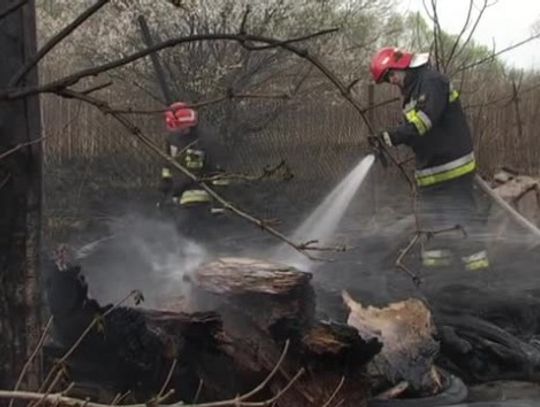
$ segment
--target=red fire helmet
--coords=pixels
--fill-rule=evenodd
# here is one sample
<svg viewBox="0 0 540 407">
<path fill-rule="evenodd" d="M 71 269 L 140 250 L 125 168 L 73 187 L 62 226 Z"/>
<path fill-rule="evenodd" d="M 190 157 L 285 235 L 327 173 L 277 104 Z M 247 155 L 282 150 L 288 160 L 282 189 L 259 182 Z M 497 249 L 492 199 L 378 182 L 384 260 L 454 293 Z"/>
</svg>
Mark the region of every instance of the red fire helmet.
<svg viewBox="0 0 540 407">
<path fill-rule="evenodd" d="M 404 51 L 397 48 L 387 47 L 378 51 L 372 59 L 370 69 L 373 78 L 376 83 L 381 83 L 390 69 L 405 69 L 418 67 L 427 63 L 429 59 L 429 53 L 424 53 L 414 54 L 410 52 Z"/>
<path fill-rule="evenodd" d="M 189 128 L 194 127 L 198 124 L 198 117 L 197 112 L 193 109 L 188 107 L 187 103 L 179 102 L 175 102 L 170 106 L 170 110 L 166 111 L 165 116 L 166 125 L 168 130 L 173 132 L 176 131 Z"/>
</svg>

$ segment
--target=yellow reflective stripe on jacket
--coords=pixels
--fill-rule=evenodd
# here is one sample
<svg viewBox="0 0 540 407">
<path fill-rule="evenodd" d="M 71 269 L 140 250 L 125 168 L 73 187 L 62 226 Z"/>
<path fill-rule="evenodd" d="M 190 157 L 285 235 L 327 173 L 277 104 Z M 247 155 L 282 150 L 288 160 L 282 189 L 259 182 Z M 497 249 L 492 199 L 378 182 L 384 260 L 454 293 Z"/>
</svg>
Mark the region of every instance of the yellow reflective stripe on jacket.
<svg viewBox="0 0 540 407">
<path fill-rule="evenodd" d="M 490 265 L 486 250 L 481 251 L 476 253 L 472 255 L 462 258 L 462 262 L 463 261 L 467 270 L 472 271 L 488 268 Z"/>
<path fill-rule="evenodd" d="M 427 114 L 421 110 L 417 108 L 418 100 L 412 99 L 404 108 L 403 112 L 407 121 L 415 126 L 419 134 L 419 135 L 423 135 L 432 128 L 432 124 L 431 120 Z M 452 103 L 459 99 L 460 95 L 458 91 L 454 89 L 452 84 L 450 84 L 449 91 L 449 103 Z"/>
<path fill-rule="evenodd" d="M 413 109 L 405 113 L 406 120 L 415 126 L 419 134 L 422 135 L 426 133 L 431 127 L 431 122 L 425 113 Z M 426 117 L 428 122 L 426 124 Z"/>
<path fill-rule="evenodd" d="M 170 178 L 172 177 L 172 173 L 170 169 L 168 168 L 162 168 L 161 174 L 162 178 Z"/>
<path fill-rule="evenodd" d="M 203 190 L 187 190 L 182 193 L 180 200 L 180 205 L 186 205 L 202 203 L 207 203 L 211 201 L 210 196 L 207 191 Z"/>
<path fill-rule="evenodd" d="M 422 262 L 423 266 L 428 267 L 432 267 L 447 266 L 452 264 L 452 253 L 448 250 L 424 250 L 421 252 Z"/>
<path fill-rule="evenodd" d="M 217 186 L 226 186 L 231 184 L 230 180 L 221 178 L 223 179 L 216 179 L 212 181 L 211 180 L 212 185 Z"/>
<path fill-rule="evenodd" d="M 415 171 L 415 177 L 419 186 L 427 186 L 454 179 L 475 171 L 476 163 L 473 152 L 469 154 L 445 164 L 438 166 Z"/>
<path fill-rule="evenodd" d="M 193 160 L 187 157 L 186 156 L 185 165 L 188 169 L 201 169 L 203 166 L 203 162 L 198 160 Z"/>
<path fill-rule="evenodd" d="M 451 259 L 446 258 L 438 259 L 439 258 L 432 259 L 428 258 L 424 258 L 423 260 L 422 258 L 422 265 L 425 267 L 439 267 L 450 266 L 452 263 Z"/>
<path fill-rule="evenodd" d="M 455 90 L 452 83 L 450 83 L 449 88 L 449 103 L 452 103 L 459 99 L 460 94 L 459 93 L 457 90 Z"/>
<path fill-rule="evenodd" d="M 449 103 L 452 103 L 459 99 L 459 92 L 456 90 L 451 90 L 450 94 L 449 95 Z"/>
<path fill-rule="evenodd" d="M 202 169 L 204 165 L 205 154 L 204 151 L 195 149 L 187 149 L 185 155 L 184 161 L 185 165 L 189 169 Z"/>
<path fill-rule="evenodd" d="M 471 271 L 476 271 L 489 268 L 490 264 L 488 259 L 482 259 L 484 260 L 479 260 L 472 262 L 467 263 L 465 266 L 466 270 Z"/>
</svg>

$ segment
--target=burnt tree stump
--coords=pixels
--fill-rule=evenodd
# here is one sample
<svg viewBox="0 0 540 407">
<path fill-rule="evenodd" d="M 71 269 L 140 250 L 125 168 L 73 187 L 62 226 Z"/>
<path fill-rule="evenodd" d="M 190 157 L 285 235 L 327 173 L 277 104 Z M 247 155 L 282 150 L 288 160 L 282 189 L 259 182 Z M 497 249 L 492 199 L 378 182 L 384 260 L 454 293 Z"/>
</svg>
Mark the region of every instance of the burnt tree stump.
<svg viewBox="0 0 540 407">
<path fill-rule="evenodd" d="M 342 405 L 361 406 L 367 400 L 369 387 L 363 367 L 380 351 L 381 345 L 377 340 L 365 341 L 354 328 L 331 321 L 320 321 L 315 318 L 315 294 L 310 284 L 311 274 L 299 271 L 292 267 L 260 260 L 241 258 L 222 258 L 201 266 L 195 271 L 191 279 L 192 284 L 191 307 L 198 310 L 214 310 L 221 315 L 227 335 L 231 337 L 231 344 L 226 350 L 236 364 L 247 371 L 267 372 L 272 369 L 286 340 L 290 341 L 290 349 L 285 360 L 271 386 L 274 393 L 285 386 L 300 369 L 304 369 L 305 373 L 296 384 L 277 401 L 276 406 L 298 406 L 323 405 L 344 377 L 343 384 L 335 400 L 345 400 Z"/>
</svg>

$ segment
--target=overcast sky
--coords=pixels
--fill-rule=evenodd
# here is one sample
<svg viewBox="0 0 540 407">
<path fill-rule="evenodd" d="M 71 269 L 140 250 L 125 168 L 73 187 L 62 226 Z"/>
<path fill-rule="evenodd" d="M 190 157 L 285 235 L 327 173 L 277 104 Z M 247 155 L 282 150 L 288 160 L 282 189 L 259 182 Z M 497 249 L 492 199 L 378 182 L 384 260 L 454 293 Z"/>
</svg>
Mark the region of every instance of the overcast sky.
<svg viewBox="0 0 540 407">
<path fill-rule="evenodd" d="M 473 38 L 477 41 L 491 48 L 494 40 L 498 50 L 516 43 L 532 35 L 532 26 L 534 22 L 540 20 L 540 0 L 499 0 L 496 4 L 486 10 Z M 439 17 L 443 30 L 456 34 L 460 32 L 467 15 L 469 0 L 437 0 Z M 509 52 L 504 54 L 503 59 L 508 63 L 519 68 L 531 68 L 540 69 L 540 38 Z M 403 11 L 420 11 L 425 13 L 422 0 L 398 0 Z M 475 0 L 475 5 L 480 5 L 483 0 Z M 425 1 L 430 4 L 430 0 Z"/>
</svg>

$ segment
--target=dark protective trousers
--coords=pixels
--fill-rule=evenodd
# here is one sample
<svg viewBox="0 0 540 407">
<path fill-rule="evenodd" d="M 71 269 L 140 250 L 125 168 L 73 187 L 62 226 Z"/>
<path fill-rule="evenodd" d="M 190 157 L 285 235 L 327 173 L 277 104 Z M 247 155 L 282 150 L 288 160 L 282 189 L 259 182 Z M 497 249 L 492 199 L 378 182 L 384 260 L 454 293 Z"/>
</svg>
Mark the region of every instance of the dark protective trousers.
<svg viewBox="0 0 540 407">
<path fill-rule="evenodd" d="M 474 188 L 474 174 L 468 174 L 459 178 L 431 186 L 418 188 L 420 225 L 422 230 L 433 232 L 425 235 L 422 244 L 422 263 L 427 268 L 449 266 L 473 271 L 489 269 L 489 261 L 485 247 L 485 243 L 487 235 L 487 219 L 486 214 L 479 210 L 475 197 Z M 458 226 L 463 230 L 444 231 Z"/>
</svg>

